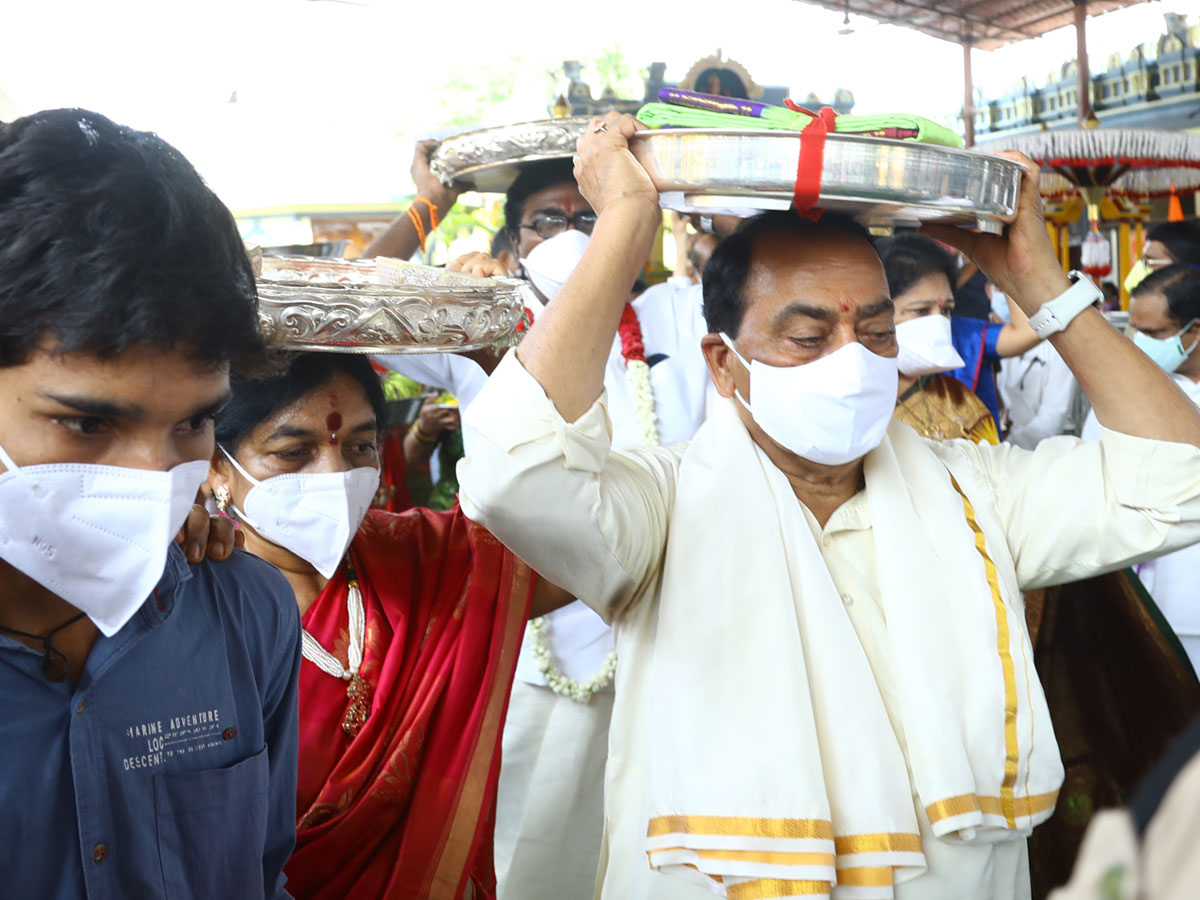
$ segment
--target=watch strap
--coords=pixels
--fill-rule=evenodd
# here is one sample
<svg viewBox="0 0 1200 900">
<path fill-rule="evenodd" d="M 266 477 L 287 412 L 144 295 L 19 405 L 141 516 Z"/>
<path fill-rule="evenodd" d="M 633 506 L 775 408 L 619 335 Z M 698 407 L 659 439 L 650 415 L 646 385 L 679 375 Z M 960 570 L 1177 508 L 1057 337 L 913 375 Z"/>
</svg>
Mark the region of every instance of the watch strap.
<svg viewBox="0 0 1200 900">
<path fill-rule="evenodd" d="M 1098 300 L 1103 300 L 1103 294 L 1087 275 L 1074 269 L 1068 274 L 1074 284 L 1053 300 L 1041 306 L 1029 319 L 1029 323 L 1039 338 L 1044 339 L 1065 329 L 1074 318 Z"/>
</svg>

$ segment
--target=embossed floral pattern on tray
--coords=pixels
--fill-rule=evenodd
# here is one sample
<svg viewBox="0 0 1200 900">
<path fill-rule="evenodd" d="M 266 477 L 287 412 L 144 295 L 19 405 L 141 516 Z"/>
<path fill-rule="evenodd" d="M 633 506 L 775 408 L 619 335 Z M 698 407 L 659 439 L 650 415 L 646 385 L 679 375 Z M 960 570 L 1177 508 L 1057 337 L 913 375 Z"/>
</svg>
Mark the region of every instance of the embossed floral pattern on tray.
<svg viewBox="0 0 1200 900">
<path fill-rule="evenodd" d="M 457 280 L 458 284 L 402 283 L 381 284 L 372 261 L 291 258 L 264 262 L 264 277 L 258 280 L 260 329 L 268 344 L 287 350 L 319 350 L 364 353 L 393 353 L 471 350 L 510 341 L 525 311 L 517 280 L 430 277 L 413 266 L 411 280 Z"/>
<path fill-rule="evenodd" d="M 438 145 L 430 159 L 430 171 L 447 185 L 456 182 L 474 185 L 477 176 L 491 169 L 510 168 L 516 164 L 542 159 L 570 157 L 574 154 L 577 140 L 592 118 L 584 116 L 534 121 L 478 130 L 447 138 Z"/>
</svg>

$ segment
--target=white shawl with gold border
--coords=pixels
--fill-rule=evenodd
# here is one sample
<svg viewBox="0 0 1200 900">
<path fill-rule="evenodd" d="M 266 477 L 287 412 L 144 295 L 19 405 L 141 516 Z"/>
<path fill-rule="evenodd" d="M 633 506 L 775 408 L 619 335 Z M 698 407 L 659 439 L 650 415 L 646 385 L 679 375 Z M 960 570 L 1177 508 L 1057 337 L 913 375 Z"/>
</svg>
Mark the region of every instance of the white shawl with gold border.
<svg viewBox="0 0 1200 900">
<path fill-rule="evenodd" d="M 785 897 L 892 898 L 894 884 L 919 876 L 926 868 L 913 801 L 914 790 L 940 840 L 993 841 L 1022 837 L 1050 815 L 1064 774 L 1025 628 L 1013 563 L 997 523 L 982 526 L 975 505 L 990 502 L 966 461 L 959 467 L 900 422 L 865 460 L 865 479 L 891 658 L 912 778 L 860 642 L 786 477 L 758 451 L 730 403 L 720 402 L 683 457 L 665 561 L 651 679 L 654 708 L 647 850 L 651 867 L 701 883 L 732 900 Z"/>
</svg>

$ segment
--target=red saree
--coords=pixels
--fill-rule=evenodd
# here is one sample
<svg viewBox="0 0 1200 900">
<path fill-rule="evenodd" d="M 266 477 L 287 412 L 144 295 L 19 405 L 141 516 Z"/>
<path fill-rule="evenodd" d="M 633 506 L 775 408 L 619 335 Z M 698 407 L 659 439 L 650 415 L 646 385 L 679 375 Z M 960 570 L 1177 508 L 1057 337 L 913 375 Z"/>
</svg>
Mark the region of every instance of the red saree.
<svg viewBox="0 0 1200 900">
<path fill-rule="evenodd" d="M 305 661 L 300 672 L 300 732 L 297 847 L 286 868 L 289 890 L 297 900 L 371 900 L 377 898 L 457 900 L 470 882 L 478 899 L 496 895 L 491 845 L 502 726 L 533 587 L 534 574 L 484 529 L 466 520 L 457 509 L 443 514 L 417 508 L 399 515 L 370 511 L 349 549 L 367 613 L 362 676 L 371 686 L 371 716 L 353 740 L 340 727 L 347 705 L 346 684 Z M 348 639 L 347 580 L 344 569 L 331 581 L 303 617 L 304 628 L 345 664 Z"/>
</svg>

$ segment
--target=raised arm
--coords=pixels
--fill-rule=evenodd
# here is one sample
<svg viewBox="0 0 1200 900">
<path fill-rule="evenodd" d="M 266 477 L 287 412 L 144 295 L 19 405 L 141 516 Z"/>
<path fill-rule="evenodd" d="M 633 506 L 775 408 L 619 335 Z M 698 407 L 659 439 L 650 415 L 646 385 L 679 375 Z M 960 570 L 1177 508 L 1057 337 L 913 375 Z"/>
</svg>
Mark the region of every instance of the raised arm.
<svg viewBox="0 0 1200 900">
<path fill-rule="evenodd" d="M 1110 326 L 1099 311 L 1091 307 L 1076 317 L 1065 330 L 1049 338 L 1086 393 L 1100 422 L 1109 429 L 1138 437 L 1200 446 L 1200 412 L 1162 370 L 1119 331 Z M 1002 154 L 1021 162 L 1030 172 L 1023 178 L 1017 218 L 1002 236 L 971 232 L 951 226 L 925 226 L 925 233 L 958 247 L 975 261 L 994 284 L 1030 315 L 1071 287 L 1057 260 L 1044 225 L 1041 197 L 1038 188 L 1038 168 L 1023 154 L 1009 152 Z"/>
<path fill-rule="evenodd" d="M 414 210 L 420 217 L 427 234 L 433 231 L 432 216 L 427 204 L 434 204 L 439 218 L 452 208 L 457 199 L 459 191 L 446 187 L 429 170 L 429 157 L 438 141 L 428 140 L 417 144 L 410 172 L 417 190 L 417 197 L 425 199 L 425 203 L 414 201 Z M 409 214 L 405 212 L 395 219 L 386 232 L 369 245 L 362 258 L 384 256 L 405 259 L 410 259 L 420 246 L 420 236 Z"/>
<path fill-rule="evenodd" d="M 649 254 L 651 242 L 661 220 L 654 188 L 628 149 L 627 139 L 638 127 L 633 117 L 611 114 L 581 138 L 575 177 L 599 216 L 586 252 L 565 286 L 547 306 L 513 356 L 506 356 L 464 416 L 465 457 L 458 466 L 462 511 L 482 524 L 545 578 L 588 603 L 605 618 L 614 619 L 652 590 L 665 544 L 681 449 L 643 448 L 611 453 L 611 424 L 601 401 L 605 365 L 632 282 Z"/>
<path fill-rule="evenodd" d="M 632 115 L 611 114 L 593 124 L 579 140 L 575 174 L 581 191 L 597 212 L 597 221 L 584 255 L 568 281 L 533 326 L 516 353 L 523 366 L 537 380 L 564 419 L 571 423 L 589 409 L 602 391 L 605 365 L 632 285 L 650 253 L 652 241 L 662 222 L 657 193 L 647 174 L 628 149 L 628 140 L 640 127 Z"/>
</svg>

